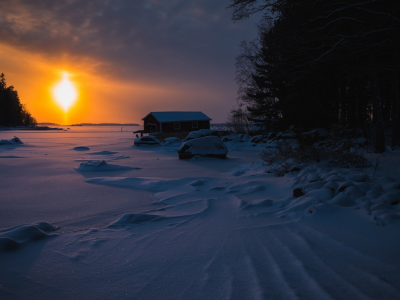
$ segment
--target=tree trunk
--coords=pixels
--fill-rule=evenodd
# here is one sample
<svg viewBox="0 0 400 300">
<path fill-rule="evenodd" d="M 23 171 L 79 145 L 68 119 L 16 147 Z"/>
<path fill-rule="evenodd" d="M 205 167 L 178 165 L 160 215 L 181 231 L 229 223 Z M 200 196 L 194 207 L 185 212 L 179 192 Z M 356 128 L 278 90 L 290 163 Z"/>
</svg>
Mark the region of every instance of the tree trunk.
<svg viewBox="0 0 400 300">
<path fill-rule="evenodd" d="M 392 54 L 394 67 L 393 75 L 392 94 L 392 117 L 391 115 L 392 123 L 392 151 L 396 146 L 400 145 L 400 107 L 399 84 L 399 70 L 398 72 L 399 64 L 399 55 L 398 51 L 399 49 L 398 34 L 398 30 L 392 32 L 393 45 L 392 50 L 393 50 Z M 394 25 L 394 20 L 392 20 L 392 25 Z"/>
<path fill-rule="evenodd" d="M 392 150 L 394 150 L 395 146 L 396 146 L 400 145 L 400 107 L 399 86 L 399 78 L 397 74 L 394 76 L 393 83 L 393 90 L 392 121 Z"/>
<path fill-rule="evenodd" d="M 373 133 L 372 137 L 374 146 L 374 151 L 378 153 L 383 153 L 385 150 L 385 141 L 384 128 L 382 106 L 382 101 L 380 95 L 379 87 L 378 83 L 376 63 L 375 55 L 373 53 L 371 56 L 371 72 L 370 70 L 371 83 L 373 102 Z"/>
</svg>

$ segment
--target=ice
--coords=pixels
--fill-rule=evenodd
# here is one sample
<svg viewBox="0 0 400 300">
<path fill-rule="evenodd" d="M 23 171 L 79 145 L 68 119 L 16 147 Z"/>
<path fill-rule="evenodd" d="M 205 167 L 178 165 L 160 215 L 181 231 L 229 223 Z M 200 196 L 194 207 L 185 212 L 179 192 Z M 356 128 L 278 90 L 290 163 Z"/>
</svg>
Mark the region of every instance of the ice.
<svg viewBox="0 0 400 300">
<path fill-rule="evenodd" d="M 0 197 L 0 299 L 245 299 L 400 299 L 400 243 L 399 239 L 400 215 L 398 168 L 400 151 L 396 150 L 380 157 L 379 168 L 357 169 L 332 168 L 321 164 L 298 165 L 298 170 L 279 178 L 265 171 L 274 167 L 260 160 L 259 153 L 263 143 L 253 146 L 255 139 L 245 135 L 227 137 L 225 144 L 230 150 L 228 161 L 205 157 L 194 160 L 178 160 L 178 144 L 165 147 L 133 147 L 133 130 L 120 132 L 114 128 L 90 130 L 85 127 L 56 132 L 14 132 L 24 141 L 25 146 L 5 145 L 0 148 Z M 8 132 L 0 132 L 0 139 L 10 141 Z M 294 195 L 296 188 L 301 193 Z"/>
</svg>

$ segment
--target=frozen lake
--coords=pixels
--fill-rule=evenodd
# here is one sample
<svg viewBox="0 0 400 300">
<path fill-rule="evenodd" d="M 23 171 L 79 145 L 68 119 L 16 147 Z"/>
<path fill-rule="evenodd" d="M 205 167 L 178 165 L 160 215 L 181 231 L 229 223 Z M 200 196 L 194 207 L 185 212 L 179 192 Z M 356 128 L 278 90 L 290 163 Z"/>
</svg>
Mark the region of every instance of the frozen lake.
<svg viewBox="0 0 400 300">
<path fill-rule="evenodd" d="M 71 127 L 66 131 L 0 131 L 0 139 L 9 140 L 17 135 L 24 144 L 0 145 L 0 273 L 0 299 L 302 299 L 400 299 L 400 252 L 398 210 L 395 204 L 390 219 L 381 214 L 382 224 L 373 210 L 331 201 L 336 198 L 321 188 L 295 200 L 292 187 L 303 180 L 310 187 L 315 177 L 322 187 L 333 173 L 338 177 L 373 191 L 376 184 L 367 176 L 371 170 L 360 171 L 317 168 L 279 178 L 267 173 L 259 155 L 261 145 L 248 142 L 228 143 L 228 159 L 202 158 L 179 160 L 177 153 L 178 144 L 170 146 L 133 146 L 135 127 L 102 126 L 92 127 Z M 384 194 L 387 181 L 380 181 L 380 195 L 391 195 L 392 190 Z M 346 195 L 355 203 L 363 195 Z"/>
</svg>

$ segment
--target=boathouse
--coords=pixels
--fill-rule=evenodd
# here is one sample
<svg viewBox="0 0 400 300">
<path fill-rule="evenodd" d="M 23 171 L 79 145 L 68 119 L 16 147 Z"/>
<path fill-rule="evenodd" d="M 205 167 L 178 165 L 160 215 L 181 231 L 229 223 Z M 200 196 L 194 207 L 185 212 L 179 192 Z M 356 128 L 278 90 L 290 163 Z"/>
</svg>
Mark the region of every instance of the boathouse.
<svg viewBox="0 0 400 300">
<path fill-rule="evenodd" d="M 144 132 L 149 133 L 153 133 L 155 132 L 166 133 L 189 132 L 194 131 L 201 129 L 210 129 L 210 123 L 211 119 L 202 112 L 172 111 L 166 111 L 164 112 L 151 112 L 142 119 L 144 122 Z"/>
</svg>

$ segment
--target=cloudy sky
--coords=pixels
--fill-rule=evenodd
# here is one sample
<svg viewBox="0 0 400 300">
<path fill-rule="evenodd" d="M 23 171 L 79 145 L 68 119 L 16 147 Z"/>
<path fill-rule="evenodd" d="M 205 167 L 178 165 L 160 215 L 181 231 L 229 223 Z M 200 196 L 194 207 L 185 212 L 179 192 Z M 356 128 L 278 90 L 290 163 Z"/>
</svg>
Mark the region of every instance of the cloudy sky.
<svg viewBox="0 0 400 300">
<path fill-rule="evenodd" d="M 5 73 L 8 85 L 14 85 L 20 96 L 22 103 L 26 103 L 30 112 L 41 122 L 69 123 L 86 122 L 141 122 L 141 118 L 151 111 L 176 110 L 199 110 L 210 116 L 214 122 L 223 122 L 232 106 L 236 103 L 235 58 L 239 52 L 239 43 L 245 39 L 252 40 L 256 37 L 255 18 L 235 23 L 231 21 L 232 10 L 226 8 L 230 0 L 33 0 L 0 0 L 0 72 Z M 58 107 L 51 94 L 51 89 L 62 77 L 62 72 L 69 72 L 71 81 L 76 85 L 79 96 L 75 106 L 66 114 Z"/>
</svg>

